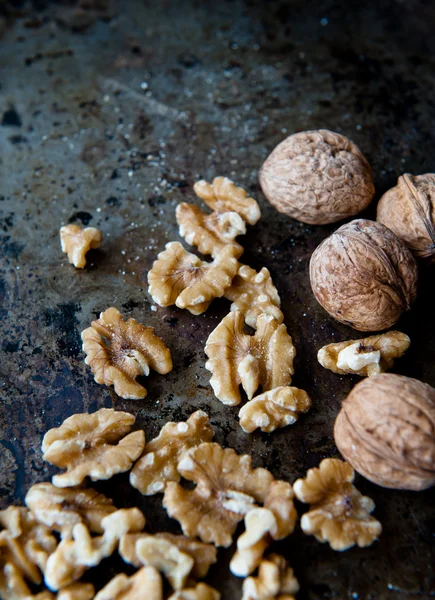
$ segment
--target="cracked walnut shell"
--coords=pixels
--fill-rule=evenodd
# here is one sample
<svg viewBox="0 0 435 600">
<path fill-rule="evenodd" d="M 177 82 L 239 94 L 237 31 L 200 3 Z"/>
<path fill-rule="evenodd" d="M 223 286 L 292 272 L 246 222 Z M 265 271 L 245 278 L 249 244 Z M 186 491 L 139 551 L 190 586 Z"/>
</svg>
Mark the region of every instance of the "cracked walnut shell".
<svg viewBox="0 0 435 600">
<path fill-rule="evenodd" d="M 391 331 L 386 333 L 372 336 L 362 339 L 329 344 L 320 349 L 317 356 L 319 363 L 324 367 L 338 374 L 354 374 L 368 377 L 377 375 L 392 367 L 396 358 L 400 358 L 410 346 L 410 340 L 407 335 L 398 331 Z"/>
<path fill-rule="evenodd" d="M 201 582 L 194 587 L 185 588 L 176 592 L 169 597 L 168 600 L 220 600 L 221 596 L 219 592 L 210 586 Z"/>
<path fill-rule="evenodd" d="M 304 413 L 308 411 L 311 406 L 311 399 L 305 391 L 294 387 L 284 386 L 275 388 L 256 397 L 245 404 L 241 409 L 239 413 L 240 425 L 244 431 L 250 433 L 259 427 L 264 432 L 271 432 L 278 428 L 287 426 L 296 422 L 300 413 Z"/>
<path fill-rule="evenodd" d="M 260 169 L 259 179 L 263 192 L 271 204 L 279 211 L 293 218 L 308 224 L 323 224 L 332 223 L 354 215 L 365 209 L 371 201 L 375 193 L 370 166 L 358 147 L 345 136 L 326 130 L 315 130 L 296 133 L 288 137 L 277 146 L 268 157 Z"/>
<path fill-rule="evenodd" d="M 195 255 L 187 252 L 179 242 L 168 242 L 164 251 L 160 253 L 148 274 L 149 292 L 155 302 L 159 305 L 165 307 L 175 304 L 179 308 L 185 308 L 195 315 L 203 313 L 208 307 L 212 300 L 223 296 L 226 289 L 230 286 L 239 266 L 234 248 L 226 245 L 212 263 L 204 262 Z"/>
<path fill-rule="evenodd" d="M 216 443 L 203 443 L 185 452 L 178 465 L 178 471 L 186 479 L 196 483 L 194 490 L 187 490 L 174 482 L 168 482 L 165 492 L 163 503 L 169 515 L 179 521 L 184 534 L 190 537 L 199 537 L 202 541 L 220 546 L 228 547 L 232 541 L 232 536 L 238 523 L 248 511 L 255 507 L 256 502 L 262 503 L 267 496 L 273 477 L 270 472 L 262 468 L 252 469 L 251 458 L 247 455 L 240 456 L 231 448 L 224 449 Z"/>
<path fill-rule="evenodd" d="M 408 377 L 387 373 L 363 380 L 356 385 L 344 401 L 335 422 L 334 431 L 335 442 L 342 455 L 356 470 L 371 481 L 384 487 L 413 490 L 423 490 L 435 485 L 435 389 L 429 385 Z"/>
<path fill-rule="evenodd" d="M 85 362 L 90 366 L 96 382 L 100 384 L 113 385 L 117 394 L 124 399 L 142 399 L 146 397 L 147 391 L 142 385 L 135 381 L 139 375 L 148 375 L 151 368 L 161 374 L 166 374 L 172 370 L 172 363 L 170 351 L 161 339 L 154 332 L 153 327 L 146 327 L 131 318 L 125 322 L 117 308 L 111 307 L 100 314 L 100 318 L 92 322 L 91 327 L 84 330 L 81 335 L 83 342 L 83 349 L 86 355 Z"/>
<path fill-rule="evenodd" d="M 147 600 L 163 600 L 163 584 L 162 579 L 157 570 L 152 567 L 144 567 L 130 577 L 122 573 L 117 575 L 102 589 L 97 594 L 94 600 L 141 600 L 146 597 Z"/>
<path fill-rule="evenodd" d="M 382 530 L 381 524 L 369 514 L 376 508 L 374 502 L 369 498 L 361 495 L 352 483 L 354 479 L 354 470 L 350 465 L 338 459 L 323 459 L 318 468 L 309 469 L 305 479 L 298 479 L 293 486 L 296 497 L 302 502 L 310 504 L 310 510 L 301 517 L 301 528 L 307 534 L 314 535 L 319 542 L 329 542 L 332 549 L 340 551 L 346 550 L 356 544 L 361 547 L 369 546 L 378 538 Z"/>
<path fill-rule="evenodd" d="M 263 392 L 282 386 L 288 386 L 291 382 L 291 377 L 294 371 L 293 362 L 296 352 L 291 338 L 287 332 L 286 326 L 269 315 L 262 314 L 257 318 L 255 335 L 251 336 L 244 333 L 244 319 L 242 313 L 235 311 L 229 313 L 210 335 L 206 343 L 205 352 L 209 359 L 204 367 L 212 373 L 210 383 L 216 396 L 222 403 L 229 405 L 238 405 L 241 401 L 239 386 L 241 385 L 250 401 L 257 390 L 261 385 Z"/>
<path fill-rule="evenodd" d="M 387 329 L 394 325 L 404 311 L 409 309 L 417 294 L 417 266 L 414 258 L 405 244 L 388 229 L 379 223 L 363 219 L 359 219 L 344 225 L 320 244 L 311 257 L 310 266 L 310 277 L 312 289 L 317 300 L 328 313 L 337 320 L 360 331 L 375 331 Z"/>
<path fill-rule="evenodd" d="M 210 424 L 208 415 L 202 411 L 196 411 L 184 422 L 169 422 L 164 425 L 157 437 L 146 444 L 144 452 L 133 468 L 130 474 L 130 484 L 145 495 L 151 495 L 163 492 L 168 481 L 180 482 L 180 476 L 177 470 L 178 461 L 183 452 L 203 442 L 208 442 L 212 440 L 214 432 Z"/>
<path fill-rule="evenodd" d="M 102 239 L 102 234 L 98 229 L 91 227 L 83 228 L 77 225 L 70 224 L 66 226 L 61 227 L 60 231 L 61 245 L 62 251 L 68 255 L 68 261 L 77 268 L 84 268 L 86 265 L 86 253 L 91 249 L 95 249 L 100 246 Z"/>
<path fill-rule="evenodd" d="M 274 285 L 270 274 L 267 268 L 263 267 L 258 273 L 253 269 L 246 265 L 240 265 L 239 269 L 230 286 L 225 292 L 224 297 L 232 302 L 231 310 L 240 312 L 244 315 L 245 321 L 249 326 L 255 328 L 257 319 L 260 314 L 267 314 L 272 316 L 281 324 L 285 318 L 280 308 L 280 297 Z"/>
<path fill-rule="evenodd" d="M 131 414 L 111 409 L 101 409 L 93 414 L 82 413 L 74 415 L 66 419 L 60 427 L 49 430 L 44 437 L 42 445 L 43 457 L 47 462 L 62 468 L 66 468 L 66 472 L 53 476 L 52 482 L 57 487 L 70 487 L 78 485 L 88 476 L 94 481 L 108 479 L 116 474 L 128 471 L 134 462 L 141 454 L 145 445 L 144 431 L 129 432 L 136 418 Z"/>
<path fill-rule="evenodd" d="M 294 575 L 293 570 L 285 559 L 281 556 L 277 554 L 271 554 L 260 563 L 257 577 L 248 577 L 243 583 L 243 591 L 242 600 L 270 600 L 274 599 L 281 600 L 295 600 L 293 595 L 299 591 L 299 585 L 297 580 Z"/>
</svg>

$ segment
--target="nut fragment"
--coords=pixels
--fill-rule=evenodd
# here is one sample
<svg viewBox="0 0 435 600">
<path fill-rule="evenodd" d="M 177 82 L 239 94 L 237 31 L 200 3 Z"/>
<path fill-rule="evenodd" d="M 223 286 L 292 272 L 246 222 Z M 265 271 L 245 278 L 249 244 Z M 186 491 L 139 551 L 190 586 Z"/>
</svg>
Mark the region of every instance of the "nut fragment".
<svg viewBox="0 0 435 600">
<path fill-rule="evenodd" d="M 293 502 L 294 494 L 291 484 L 285 481 L 278 480 L 271 483 L 268 494 L 264 502 L 264 507 L 270 510 L 274 515 L 276 523 L 276 529 L 270 531 L 271 535 L 274 540 L 282 540 L 293 532 L 297 518 L 297 513 Z"/>
<path fill-rule="evenodd" d="M 84 268 L 86 264 L 86 253 L 91 249 L 95 249 L 100 246 L 102 239 L 102 234 L 98 229 L 91 227 L 83 228 L 77 225 L 70 224 L 66 226 L 61 227 L 60 231 L 61 245 L 62 251 L 68 255 L 69 263 L 73 264 L 76 268 Z"/>
<path fill-rule="evenodd" d="M 244 515 L 255 506 L 255 502 L 264 502 L 273 479 L 270 472 L 262 468 L 252 469 L 251 458 L 247 455 L 239 456 L 232 448 L 224 449 L 216 443 L 204 443 L 187 451 L 182 457 L 178 465 L 178 471 L 185 479 L 196 482 L 195 490 L 187 490 L 174 482 L 169 482 L 166 488 L 163 503 L 169 515 L 179 521 L 185 535 L 192 537 L 198 537 L 205 542 L 209 542 L 219 546 L 229 546 L 238 522 L 243 519 Z"/>
<path fill-rule="evenodd" d="M 350 465 L 338 459 L 323 459 L 318 468 L 309 469 L 305 479 L 299 479 L 294 483 L 293 488 L 297 498 L 302 502 L 311 504 L 310 510 L 302 516 L 301 523 L 302 530 L 307 534 L 314 535 L 318 541 L 324 542 L 328 541 L 332 549 L 340 551 L 346 550 L 356 544 L 361 547 L 369 546 L 378 538 L 382 530 L 381 524 L 369 514 L 376 508 L 374 502 L 369 498 L 361 495 L 352 483 L 354 478 L 354 470 Z"/>
<path fill-rule="evenodd" d="M 88 476 L 94 481 L 109 478 L 116 474 L 128 471 L 142 452 L 145 444 L 144 431 L 138 431 L 128 434 L 135 420 L 133 415 L 111 409 L 101 409 L 91 414 L 86 413 L 73 415 L 65 420 L 61 426 L 50 430 L 45 434 L 42 445 L 43 457 L 46 461 L 59 467 L 68 469 L 64 473 L 53 476 L 53 484 L 58 487 L 66 487 L 78 485 Z"/>
<path fill-rule="evenodd" d="M 146 597 L 147 600 L 163 600 L 163 584 L 162 579 L 157 570 L 152 567 L 144 567 L 129 577 L 122 573 L 114 577 L 104 588 L 99 591 L 94 600 L 141 600 Z"/>
<path fill-rule="evenodd" d="M 229 405 L 238 405 L 241 401 L 239 386 L 241 384 L 250 401 L 260 385 L 265 392 L 281 386 L 288 386 L 291 382 L 291 376 L 293 372 L 293 362 L 296 352 L 285 325 L 278 322 L 272 316 L 263 314 L 258 317 L 256 324 L 257 328 L 255 334 L 251 336 L 244 333 L 244 319 L 242 313 L 235 311 L 226 316 L 210 335 L 206 343 L 205 352 L 209 359 L 205 366 L 212 374 L 210 382 L 216 396 L 222 403 Z"/>
<path fill-rule="evenodd" d="M 74 583 L 68 586 L 67 586 L 60 591 L 59 592 L 56 597 L 56 600 L 93 600 L 95 593 L 94 586 L 89 583 Z"/>
<path fill-rule="evenodd" d="M 169 597 L 168 600 L 220 600 L 221 596 L 219 592 L 210 586 L 203 583 L 199 583 L 193 588 L 190 587 L 176 592 Z"/>
<path fill-rule="evenodd" d="M 176 590 L 183 588 L 192 569 L 194 564 L 194 559 L 187 553 L 181 551 L 178 547 L 167 540 L 151 536 L 139 539 L 136 543 L 136 553 L 141 563 L 147 566 L 152 566 L 165 575 L 172 588 Z"/>
<path fill-rule="evenodd" d="M 239 577 L 246 577 L 252 573 L 259 565 L 263 557 L 265 551 L 271 542 L 271 532 L 277 533 L 277 525 L 273 512 L 266 508 L 254 508 L 247 513 L 244 520 L 245 524 L 245 532 L 237 539 L 237 550 L 230 563 L 230 569 L 233 574 Z"/>
<path fill-rule="evenodd" d="M 267 268 L 263 267 L 258 273 L 253 269 L 246 265 L 240 265 L 239 269 L 230 286 L 225 292 L 224 297 L 232 302 L 231 311 L 239 311 L 244 315 L 245 321 L 249 326 L 255 328 L 257 319 L 260 314 L 267 314 L 272 316 L 281 324 L 285 318 L 280 308 L 280 297 L 274 285 L 270 274 Z"/>
<path fill-rule="evenodd" d="M 212 263 L 204 262 L 196 256 L 186 251 L 179 242 L 168 242 L 164 251 L 160 253 L 148 274 L 149 292 L 155 302 L 164 307 L 175 304 L 178 308 L 185 308 L 195 315 L 203 313 L 214 298 L 222 297 L 229 286 L 238 269 L 237 253 L 231 245 L 225 246 Z"/>
<path fill-rule="evenodd" d="M 203 180 L 197 182 L 194 186 L 194 190 L 197 196 L 201 198 L 213 210 L 222 213 L 229 211 L 233 211 L 239 214 L 247 224 L 253 225 L 258 221 L 261 215 L 260 209 L 256 201 L 252 198 L 247 196 L 246 191 L 241 188 L 236 186 L 231 180 L 225 177 L 216 177 L 211 184 Z"/>
<path fill-rule="evenodd" d="M 204 442 L 208 442 L 212 440 L 214 432 L 210 425 L 208 415 L 202 411 L 196 411 L 184 422 L 169 422 L 164 425 L 157 438 L 146 444 L 143 455 L 135 465 L 130 474 L 130 484 L 145 495 L 151 495 L 163 492 L 168 481 L 180 482 L 180 476 L 177 470 L 177 464 L 182 453 L 192 447 Z"/>
<path fill-rule="evenodd" d="M 83 522 L 93 533 L 103 533 L 101 522 L 103 518 L 117 510 L 110 499 L 91 488 L 59 488 L 49 483 L 39 483 L 31 487 L 26 496 L 25 501 L 27 506 L 39 522 L 61 533 L 63 539 L 71 537 L 73 525 Z"/>
<path fill-rule="evenodd" d="M 329 314 L 339 321 L 361 331 L 374 331 L 387 329 L 394 325 L 404 311 L 409 309 L 416 297 L 417 289 L 417 266 L 415 260 L 405 244 L 383 225 L 369 220 L 359 219 L 344 225 L 320 244 L 311 257 L 310 266 L 310 276 L 312 289 L 317 300 Z"/>
<path fill-rule="evenodd" d="M 83 348 L 86 355 L 85 362 L 90 366 L 96 382 L 100 384 L 114 385 L 115 391 L 120 397 L 127 399 L 141 399 L 146 397 L 147 391 L 143 386 L 135 381 L 136 377 L 140 375 L 148 375 L 151 368 L 161 374 L 165 374 L 172 370 L 172 362 L 170 352 L 162 340 L 156 336 L 152 327 L 146 327 L 131 318 L 125 322 L 117 308 L 111 307 L 100 314 L 100 318 L 92 322 L 91 326 L 82 332 Z"/>
<path fill-rule="evenodd" d="M 407 335 L 398 331 L 391 331 L 386 333 L 372 336 L 362 339 L 330 344 L 320 349 L 317 356 L 319 363 L 324 367 L 336 373 L 343 374 L 349 373 L 364 376 L 375 376 L 392 367 L 396 358 L 400 358 L 410 346 L 410 340 Z"/>
<path fill-rule="evenodd" d="M 3 559 L 0 563 L 0 598 L 3 600 L 54 600 L 53 596 L 50 592 L 46 591 L 33 595 L 25 580 L 22 572 L 14 563 L 10 562 L 3 563 Z"/>
<path fill-rule="evenodd" d="M 366 208 L 371 201 L 375 192 L 370 166 L 358 147 L 345 136 L 326 130 L 300 132 L 289 136 L 277 146 L 267 158 L 260 170 L 259 179 L 263 192 L 270 202 L 277 210 L 305 223 L 314 224 L 323 224 L 332 223 L 356 214 Z"/>
<path fill-rule="evenodd" d="M 258 428 L 265 432 L 271 432 L 278 428 L 287 426 L 297 421 L 299 413 L 308 411 L 311 405 L 311 400 L 305 391 L 294 387 L 283 386 L 264 393 L 247 402 L 241 409 L 239 413 L 240 425 L 245 432 L 251 432 Z"/>
<path fill-rule="evenodd" d="M 238 258 L 243 254 L 243 248 L 235 239 L 238 235 L 242 235 L 246 233 L 246 224 L 240 215 L 233 211 L 225 212 L 214 212 L 211 214 L 206 214 L 197 206 L 186 203 L 180 203 L 176 209 L 176 216 L 179 227 L 179 233 L 186 241 L 190 245 L 198 248 L 199 252 L 205 255 L 210 255 L 215 259 L 226 245 L 231 245 L 235 251 L 234 255 Z"/>
<path fill-rule="evenodd" d="M 242 600 L 271 600 L 276 598 L 278 600 L 295 600 L 293 594 L 298 592 L 299 588 L 298 582 L 294 575 L 293 570 L 282 556 L 275 554 L 271 554 L 259 564 L 258 577 L 248 577 L 243 583 L 243 591 Z"/>
</svg>

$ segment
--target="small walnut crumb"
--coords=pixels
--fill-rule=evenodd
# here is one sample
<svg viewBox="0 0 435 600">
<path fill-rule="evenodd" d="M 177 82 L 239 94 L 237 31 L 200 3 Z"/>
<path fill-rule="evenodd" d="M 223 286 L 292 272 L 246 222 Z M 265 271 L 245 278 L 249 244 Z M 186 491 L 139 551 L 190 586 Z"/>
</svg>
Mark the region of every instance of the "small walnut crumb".
<svg viewBox="0 0 435 600">
<path fill-rule="evenodd" d="M 86 264 L 86 253 L 91 249 L 95 249 L 100 246 L 102 239 L 102 234 L 98 229 L 91 227 L 83 228 L 77 225 L 70 224 L 66 226 L 61 227 L 60 231 L 61 245 L 62 251 L 68 255 L 69 263 L 73 264 L 76 268 L 84 268 Z"/>
<path fill-rule="evenodd" d="M 103 589 L 99 591 L 94 600 L 142 600 L 145 596 L 147 600 L 163 600 L 163 584 L 162 579 L 157 570 L 152 567 L 144 567 L 129 577 L 122 573 L 114 577 Z"/>
<path fill-rule="evenodd" d="M 210 586 L 206 584 L 202 583 L 198 583 L 195 587 L 184 588 L 184 589 L 176 592 L 169 597 L 168 600 L 220 600 L 221 596 L 219 592 Z"/>
<path fill-rule="evenodd" d="M 48 462 L 59 467 L 68 469 L 64 473 L 53 476 L 53 484 L 58 487 L 67 487 L 79 485 L 88 476 L 94 481 L 108 479 L 116 474 L 128 471 L 134 462 L 141 454 L 145 445 L 144 431 L 138 431 L 128 434 L 135 420 L 134 416 L 128 413 L 109 409 L 101 409 L 91 414 L 84 413 L 74 415 L 66 419 L 60 427 L 49 430 L 45 435 L 42 444 L 43 458 Z"/>
<path fill-rule="evenodd" d="M 149 292 L 155 302 L 164 307 L 175 304 L 178 308 L 185 308 L 195 315 L 203 313 L 208 307 L 212 300 L 223 296 L 225 291 L 230 285 L 238 269 L 237 253 L 231 245 L 225 246 L 212 263 L 204 262 L 196 256 L 186 251 L 179 242 L 171 242 L 166 245 L 166 249 L 160 253 L 148 274 Z"/>
<path fill-rule="evenodd" d="M 310 510 L 302 516 L 301 523 L 302 530 L 308 534 L 314 535 L 318 541 L 324 542 L 328 541 L 332 549 L 341 551 L 348 549 L 356 544 L 361 547 L 370 546 L 379 536 L 382 529 L 381 524 L 369 514 L 376 508 L 374 502 L 369 498 L 361 495 L 352 483 L 354 476 L 354 470 L 350 465 L 338 459 L 324 459 L 317 468 L 308 469 L 306 479 L 298 479 L 293 486 L 296 497 L 301 501 L 310 504 Z"/>
<path fill-rule="evenodd" d="M 181 551 L 178 547 L 167 540 L 151 536 L 136 540 L 136 552 L 137 556 L 143 565 L 155 567 L 159 572 L 163 573 L 173 589 L 178 590 L 183 588 L 192 570 L 194 563 L 194 559 L 188 554 Z"/>
<path fill-rule="evenodd" d="M 278 428 L 281 428 L 296 422 L 300 413 L 304 413 L 308 411 L 311 405 L 311 400 L 306 392 L 300 389 L 294 387 L 282 386 L 267 392 L 265 392 L 246 403 L 239 412 L 240 424 L 244 431 L 249 433 L 259 428 L 264 432 L 271 432 Z"/>
<path fill-rule="evenodd" d="M 147 391 L 143 386 L 135 381 L 139 375 L 148 375 L 151 368 L 161 374 L 166 374 L 172 370 L 172 363 L 170 351 L 161 339 L 155 334 L 153 327 L 146 327 L 131 318 L 125 322 L 117 308 L 111 307 L 100 314 L 100 318 L 92 322 L 91 326 L 82 332 L 83 348 L 86 355 L 85 362 L 90 366 L 96 382 L 100 384 L 113 385 L 117 394 L 124 399 L 142 399 L 146 397 Z"/>
<path fill-rule="evenodd" d="M 116 511 L 113 501 L 102 494 L 91 488 L 59 488 L 49 483 L 39 483 L 31 487 L 26 496 L 25 501 L 27 506 L 39 522 L 56 531 L 60 532 L 63 539 L 71 537 L 73 525 L 82 522 L 94 533 L 103 533 L 101 522 L 104 517 Z"/>
<path fill-rule="evenodd" d="M 95 593 L 94 586 L 89 583 L 75 583 L 70 585 L 63 588 L 56 596 L 56 600 L 93 600 Z"/>
<path fill-rule="evenodd" d="M 251 458 L 247 455 L 239 456 L 232 448 L 224 449 L 216 443 L 203 443 L 198 446 L 190 449 L 183 455 L 178 465 L 178 471 L 185 479 L 196 482 L 196 488 L 188 491 L 175 482 L 169 482 L 166 488 L 163 503 L 169 515 L 179 521 L 185 535 L 192 537 L 199 537 L 202 541 L 220 546 L 228 547 L 232 541 L 232 536 L 239 521 L 254 507 L 256 502 L 262 503 L 267 496 L 273 477 L 270 472 L 262 468 L 252 469 Z"/>
<path fill-rule="evenodd" d="M 270 600 L 274 599 L 281 600 L 295 600 L 293 594 L 297 593 L 299 589 L 299 585 L 297 580 L 294 575 L 293 570 L 282 556 L 275 554 L 271 554 L 259 564 L 258 577 L 248 577 L 243 583 L 243 591 L 242 600 Z"/>
<path fill-rule="evenodd" d="M 205 366 L 212 374 L 210 382 L 216 396 L 222 403 L 229 405 L 237 405 L 242 401 L 239 388 L 241 384 L 250 401 L 260 385 L 265 393 L 277 387 L 290 385 L 293 372 L 293 362 L 296 352 L 285 325 L 279 322 L 271 316 L 263 314 L 258 317 L 256 323 L 257 329 L 253 337 L 244 333 L 244 318 L 242 313 L 238 311 L 229 313 L 210 335 L 206 343 L 205 352 L 209 359 Z"/>
<path fill-rule="evenodd" d="M 362 339 L 330 344 L 320 349 L 317 356 L 321 366 L 340 374 L 356 374 L 362 376 L 374 376 L 384 372 L 393 366 L 394 360 L 401 357 L 410 345 L 410 338 L 405 334 L 398 331 L 391 331 L 386 333 L 372 336 Z"/>
<path fill-rule="evenodd" d="M 176 209 L 176 216 L 179 227 L 179 233 L 186 241 L 190 245 L 198 248 L 199 252 L 205 255 L 211 255 L 214 259 L 219 255 L 226 245 L 231 245 L 235 251 L 234 255 L 238 258 L 243 254 L 243 248 L 235 239 L 238 235 L 242 235 L 246 233 L 246 224 L 240 215 L 233 211 L 225 212 L 214 212 L 211 214 L 206 214 L 197 206 L 186 203 L 180 203 Z"/>
<path fill-rule="evenodd" d="M 190 416 L 186 422 L 169 422 L 164 425 L 157 438 L 146 444 L 144 453 L 134 467 L 130 474 L 130 484 L 145 495 L 151 495 L 163 492 L 168 481 L 180 482 L 180 476 L 177 470 L 177 464 L 182 453 L 192 447 L 212 440 L 214 433 L 209 421 L 208 415 L 202 411 L 197 411 Z"/>
<path fill-rule="evenodd" d="M 12 562 L 3 562 L 3 557 L 0 563 L 0 598 L 3 600 L 54 600 L 54 596 L 50 592 L 46 591 L 33 595 L 24 578 L 22 571 Z"/>
<path fill-rule="evenodd" d="M 252 573 L 259 565 L 263 557 L 265 551 L 271 542 L 271 532 L 277 532 L 277 525 L 273 512 L 266 508 L 255 508 L 248 512 L 244 519 L 245 525 L 245 532 L 237 539 L 237 550 L 230 563 L 230 569 L 233 574 L 239 577 L 246 577 Z"/>
<path fill-rule="evenodd" d="M 242 217 L 246 223 L 253 225 L 258 221 L 261 215 L 259 206 L 255 200 L 247 195 L 246 191 L 242 188 L 237 186 L 229 179 L 225 177 L 216 177 L 211 184 L 203 180 L 195 183 L 194 188 L 196 195 L 202 199 L 213 211 L 222 212 L 233 211 L 238 213 Z"/>
</svg>

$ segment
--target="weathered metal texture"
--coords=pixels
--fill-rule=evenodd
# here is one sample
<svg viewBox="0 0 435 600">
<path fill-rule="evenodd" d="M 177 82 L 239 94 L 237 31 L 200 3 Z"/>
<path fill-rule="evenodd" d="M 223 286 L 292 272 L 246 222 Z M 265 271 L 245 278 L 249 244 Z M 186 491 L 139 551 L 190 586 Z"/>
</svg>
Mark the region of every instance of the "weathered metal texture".
<svg viewBox="0 0 435 600">
<path fill-rule="evenodd" d="M 277 213 L 266 203 L 257 183 L 257 169 L 274 146 L 291 131 L 324 127 L 347 134 L 359 145 L 373 166 L 378 198 L 402 172 L 422 173 L 434 170 L 435 78 L 433 64 L 435 12 L 421 3 L 380 2 L 353 6 L 331 2 L 188 2 L 143 2 L 131 0 L 92 12 L 54 5 L 2 21 L 1 58 L 1 145 L 0 414 L 0 478 L 2 506 L 21 501 L 30 484 L 48 479 L 51 470 L 41 461 L 40 444 L 43 433 L 73 413 L 109 406 L 133 412 L 150 440 L 166 421 L 182 419 L 199 407 L 210 413 L 218 441 L 252 455 L 255 464 L 270 468 L 275 476 L 292 481 L 325 457 L 337 455 L 331 428 L 340 403 L 358 379 L 338 376 L 321 368 L 315 359 L 319 346 L 359 335 L 329 318 L 312 297 L 307 266 L 313 250 L 335 227 L 308 227 Z M 280 293 L 287 326 L 297 346 L 294 384 L 309 391 L 314 407 L 296 424 L 276 433 L 247 435 L 238 427 L 237 408 L 223 407 L 212 395 L 203 349 L 208 335 L 229 309 L 227 301 L 217 301 L 199 318 L 174 308 L 152 310 L 145 275 L 165 242 L 178 239 L 174 210 L 178 201 L 194 201 L 192 185 L 198 178 L 228 175 L 259 199 L 264 216 L 243 240 L 246 250 L 242 260 L 256 268 L 268 266 Z M 427 597 L 435 594 L 434 562 L 435 492 L 411 493 L 383 490 L 358 477 L 358 487 L 374 499 L 384 529 L 381 540 L 372 547 L 337 553 L 298 531 L 276 547 L 288 557 L 301 583 L 300 599 L 343 598 L 377 599 Z M 144 401 L 123 401 L 110 389 L 97 385 L 83 361 L 79 332 L 110 305 L 156 329 L 172 349 L 175 369 L 167 376 L 151 375 L 147 381 L 150 396 Z M 395 370 L 435 385 L 435 320 L 428 272 L 422 272 L 419 298 L 410 313 L 397 325 L 412 338 L 412 346 Z M 89 255 L 89 267 L 80 272 L 69 265 L 60 250 L 58 230 L 66 222 L 88 223 L 103 230 L 102 248 Z M 145 511 L 151 530 L 178 527 L 162 510 L 159 498 L 143 498 L 120 477 L 100 487 L 125 505 L 137 504 Z M 240 598 L 241 581 L 230 575 L 227 567 L 232 551 L 224 551 L 210 578 L 227 598 Z M 98 577 L 107 578 L 107 567 L 97 570 Z"/>
</svg>

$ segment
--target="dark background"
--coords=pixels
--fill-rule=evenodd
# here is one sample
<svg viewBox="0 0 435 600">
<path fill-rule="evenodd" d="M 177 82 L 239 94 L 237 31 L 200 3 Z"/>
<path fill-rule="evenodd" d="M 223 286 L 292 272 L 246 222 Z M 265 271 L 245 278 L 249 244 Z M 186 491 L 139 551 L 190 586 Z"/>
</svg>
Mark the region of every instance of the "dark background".
<svg viewBox="0 0 435 600">
<path fill-rule="evenodd" d="M 315 354 L 323 344 L 359 336 L 356 332 L 333 321 L 317 304 L 310 291 L 307 269 L 311 252 L 336 226 L 309 227 L 277 213 L 264 201 L 256 177 L 265 156 L 288 134 L 305 129 L 326 128 L 343 133 L 358 144 L 373 167 L 377 200 L 405 171 L 417 174 L 434 170 L 435 4 L 412 1 L 352 3 L 344 2 L 157 2 L 88 0 L 77 3 L 0 2 L 0 490 L 2 507 L 22 500 L 30 484 L 47 479 L 52 471 L 41 459 L 40 445 L 43 433 L 73 413 L 109 406 L 133 412 L 150 440 L 166 421 L 183 419 L 199 407 L 209 412 L 219 442 L 252 455 L 255 465 L 269 467 L 276 476 L 292 481 L 327 456 L 338 456 L 332 437 L 333 422 L 341 402 L 358 378 L 341 377 L 321 368 Z M 242 260 L 257 269 L 267 266 L 281 295 L 285 321 L 297 347 L 294 382 L 313 397 L 313 408 L 294 425 L 272 434 L 244 434 L 237 423 L 238 408 L 224 407 L 212 394 L 203 349 L 208 335 L 230 308 L 226 301 L 217 301 L 199 318 L 174 308 L 150 310 L 152 302 L 146 291 L 146 272 L 167 241 L 179 240 L 174 212 L 178 201 L 195 201 L 191 187 L 198 178 L 225 174 L 249 190 L 261 205 L 263 217 L 242 241 L 246 249 Z M 406 599 L 435 597 L 434 556 L 435 492 L 414 493 L 385 490 L 357 477 L 357 487 L 376 501 L 375 515 L 385 527 L 380 541 L 369 548 L 338 553 L 299 532 L 274 547 L 288 557 L 302 586 L 298 599 Z M 111 389 L 95 384 L 81 350 L 80 331 L 111 304 L 123 313 L 155 328 L 173 350 L 174 370 L 167 376 L 151 375 L 146 383 L 150 396 L 144 401 L 123 401 Z M 410 335 L 413 345 L 394 370 L 435 385 L 434 303 L 430 285 L 434 271 L 422 269 L 419 299 L 397 327 Z M 74 270 L 60 250 L 58 228 L 69 221 L 102 228 L 102 248 L 90 254 L 86 270 Z M 140 505 L 152 531 L 178 528 L 161 507 L 161 497 L 144 498 L 121 476 L 99 487 L 123 506 Z M 227 599 L 239 598 L 241 582 L 227 571 L 233 549 L 220 551 L 220 562 L 212 570 L 210 578 Z M 109 562 L 98 569 L 96 579 L 102 583 L 114 565 Z M 375 202 L 365 215 L 373 218 Z"/>
</svg>

